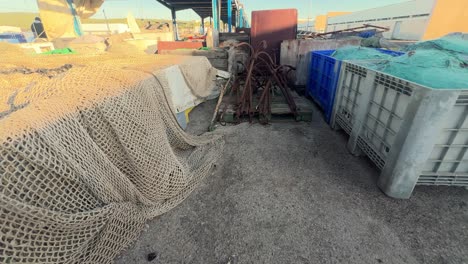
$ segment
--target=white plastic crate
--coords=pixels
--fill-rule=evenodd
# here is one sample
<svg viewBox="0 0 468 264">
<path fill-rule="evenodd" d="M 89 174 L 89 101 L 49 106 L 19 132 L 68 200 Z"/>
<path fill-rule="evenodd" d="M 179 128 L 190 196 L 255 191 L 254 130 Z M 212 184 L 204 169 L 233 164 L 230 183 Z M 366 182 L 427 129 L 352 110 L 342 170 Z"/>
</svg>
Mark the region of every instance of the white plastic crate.
<svg viewBox="0 0 468 264">
<path fill-rule="evenodd" d="M 468 89 L 434 89 L 420 85 L 349 62 L 343 62 L 341 69 L 340 79 L 335 100 L 333 116 L 331 122 L 332 127 L 341 127 L 351 136 L 347 146 L 353 154 L 365 153 L 382 171 L 379 181 L 380 188 L 390 196 L 397 198 L 409 198 L 416 184 L 427 185 L 445 185 L 468 186 Z"/>
<path fill-rule="evenodd" d="M 447 185 L 468 186 L 468 119 L 468 91 L 463 91 L 458 98 L 450 114 L 450 118 L 447 118 L 443 123 L 442 128 L 429 158 L 423 167 L 423 171 L 418 180 L 418 184 L 431 185 Z"/>
<path fill-rule="evenodd" d="M 351 134 L 352 127 L 360 99 L 361 94 L 362 94 L 360 89 L 366 88 L 361 83 L 366 79 L 367 71 L 364 67 L 357 67 L 353 64 L 342 64 L 341 69 L 347 68 L 345 71 L 341 70 L 340 76 L 336 93 L 334 106 L 331 123 L 331 127 L 335 127 L 335 124 L 339 125 L 346 133 Z"/>
</svg>

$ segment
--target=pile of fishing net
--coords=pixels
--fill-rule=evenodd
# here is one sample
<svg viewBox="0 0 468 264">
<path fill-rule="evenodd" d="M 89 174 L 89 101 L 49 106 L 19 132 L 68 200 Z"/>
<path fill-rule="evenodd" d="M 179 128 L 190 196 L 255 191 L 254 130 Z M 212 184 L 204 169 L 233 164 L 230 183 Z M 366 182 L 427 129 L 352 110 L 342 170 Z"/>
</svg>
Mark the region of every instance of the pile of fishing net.
<svg viewBox="0 0 468 264">
<path fill-rule="evenodd" d="M 331 56 L 338 60 L 386 60 L 390 59 L 397 54 L 393 52 L 385 50 L 356 46 L 346 46 L 335 50 Z"/>
<path fill-rule="evenodd" d="M 406 53 L 404 55 L 392 58 L 386 61 L 372 65 L 370 67 L 391 75 L 433 88 L 444 89 L 468 88 L 468 35 L 456 34 L 434 40 L 417 43 L 409 46 L 405 49 Z"/>
<path fill-rule="evenodd" d="M 184 57 L 149 55 L 138 56 L 109 54 L 91 55 L 70 55 L 18 56 L 5 54 L 0 63 L 0 263 L 111 263 L 117 254 L 137 238 L 146 221 L 171 209 L 184 200 L 205 176 L 221 153 L 223 140 L 212 134 L 197 136 L 188 135 L 179 127 L 167 98 L 167 81 L 160 69 L 184 62 Z"/>
</svg>

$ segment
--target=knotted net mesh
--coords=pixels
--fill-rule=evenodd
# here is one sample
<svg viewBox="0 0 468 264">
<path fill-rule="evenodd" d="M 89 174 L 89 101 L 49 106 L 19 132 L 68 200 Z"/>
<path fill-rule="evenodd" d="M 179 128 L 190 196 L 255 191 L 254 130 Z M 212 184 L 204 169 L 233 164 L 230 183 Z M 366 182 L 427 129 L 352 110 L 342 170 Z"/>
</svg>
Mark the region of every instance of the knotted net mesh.
<svg viewBox="0 0 468 264">
<path fill-rule="evenodd" d="M 0 263 L 112 263 L 116 255 L 138 237 L 146 221 L 171 209 L 184 200 L 209 171 L 222 149 L 223 141 L 218 135 L 192 136 L 181 130 L 168 104 L 165 91 L 167 84 L 159 69 L 183 61 L 184 57 L 164 56 L 139 56 L 103 54 L 104 55 L 3 56 L 0 65 Z"/>
</svg>

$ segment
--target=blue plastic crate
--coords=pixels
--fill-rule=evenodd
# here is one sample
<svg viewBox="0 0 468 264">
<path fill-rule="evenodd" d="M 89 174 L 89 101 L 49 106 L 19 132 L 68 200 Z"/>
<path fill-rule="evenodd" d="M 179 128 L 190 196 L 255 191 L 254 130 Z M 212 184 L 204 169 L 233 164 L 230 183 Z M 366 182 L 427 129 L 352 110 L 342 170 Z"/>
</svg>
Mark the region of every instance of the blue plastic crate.
<svg viewBox="0 0 468 264">
<path fill-rule="evenodd" d="M 324 112 L 326 122 L 330 123 L 333 107 L 336 89 L 339 77 L 342 61 L 331 57 L 335 50 L 323 50 L 319 51 L 311 51 L 311 58 L 307 83 L 307 92 L 322 109 Z M 380 51 L 380 52 L 394 56 L 399 56 L 405 53 L 381 49 L 376 49 Z"/>
<path fill-rule="evenodd" d="M 0 42 L 6 42 L 14 44 L 21 43 L 26 43 L 27 41 L 25 35 L 22 33 L 1 33 L 0 36 Z"/>
</svg>

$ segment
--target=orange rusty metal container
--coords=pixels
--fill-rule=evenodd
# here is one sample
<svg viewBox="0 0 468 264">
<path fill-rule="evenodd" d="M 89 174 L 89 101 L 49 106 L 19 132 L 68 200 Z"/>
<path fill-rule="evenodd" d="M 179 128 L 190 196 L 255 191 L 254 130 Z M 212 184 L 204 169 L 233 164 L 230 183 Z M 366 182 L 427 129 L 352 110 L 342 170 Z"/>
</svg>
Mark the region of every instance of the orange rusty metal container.
<svg viewBox="0 0 468 264">
<path fill-rule="evenodd" d="M 297 9 L 279 9 L 275 10 L 252 11 L 251 34 L 251 42 L 254 48 L 263 40 L 267 41 L 268 46 L 266 51 L 276 59 L 277 63 L 279 63 L 279 59 L 281 43 L 284 40 L 296 39 L 297 31 L 297 22 L 298 18 Z"/>
<path fill-rule="evenodd" d="M 203 47 L 203 42 L 192 42 L 174 41 L 160 41 L 156 44 L 158 44 L 158 50 L 159 54 L 162 51 L 167 50 L 186 49 L 198 49 Z"/>
</svg>

